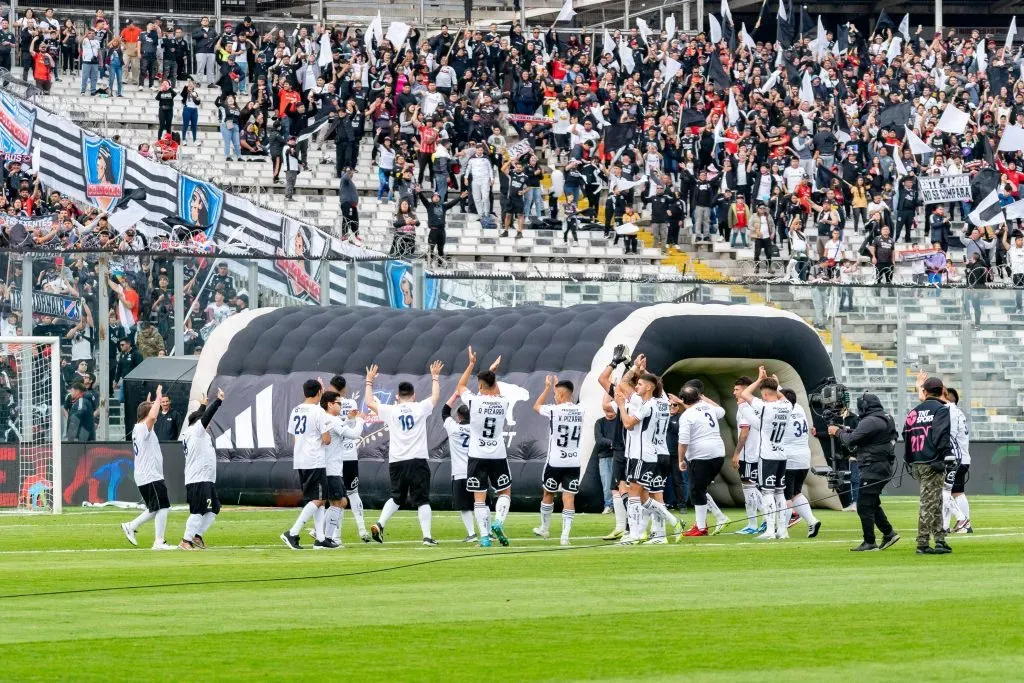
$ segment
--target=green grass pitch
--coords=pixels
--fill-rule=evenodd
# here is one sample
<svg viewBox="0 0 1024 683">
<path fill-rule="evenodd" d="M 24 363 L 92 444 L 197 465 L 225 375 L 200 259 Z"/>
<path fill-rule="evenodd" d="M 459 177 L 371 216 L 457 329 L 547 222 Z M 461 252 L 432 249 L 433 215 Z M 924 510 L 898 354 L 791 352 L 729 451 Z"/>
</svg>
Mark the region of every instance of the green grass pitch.
<svg viewBox="0 0 1024 683">
<path fill-rule="evenodd" d="M 390 522 L 385 546 L 358 542 L 351 516 L 346 514 L 343 551 L 288 551 L 277 538 L 298 511 L 225 508 L 207 537 L 211 550 L 164 552 L 129 547 L 117 526 L 137 514 L 131 511 L 70 511 L 61 516 L 0 516 L 0 681 L 293 681 L 342 679 L 352 681 L 620 680 L 753 681 L 1010 681 L 1024 676 L 1024 498 L 973 497 L 974 535 L 950 537 L 953 555 L 915 556 L 916 499 L 894 498 L 884 502 L 903 540 L 886 552 L 850 553 L 859 540 L 859 522 L 853 513 L 824 512 L 821 537 L 808 541 L 803 523 L 793 528 L 791 540 L 766 543 L 730 534 L 653 547 L 593 547 L 612 524 L 611 516 L 578 515 L 571 550 L 557 547 L 561 516 L 554 515 L 552 541 L 532 539 L 537 514 L 512 514 L 507 526 L 514 543 L 510 549 L 464 547 L 462 522 L 451 511 L 435 512 L 434 535 L 443 542 L 439 548 L 422 548 L 415 513 L 401 512 Z M 168 542 L 180 534 L 187 513 L 171 512 Z M 138 533 L 141 545 L 152 543 L 152 523 Z"/>
</svg>

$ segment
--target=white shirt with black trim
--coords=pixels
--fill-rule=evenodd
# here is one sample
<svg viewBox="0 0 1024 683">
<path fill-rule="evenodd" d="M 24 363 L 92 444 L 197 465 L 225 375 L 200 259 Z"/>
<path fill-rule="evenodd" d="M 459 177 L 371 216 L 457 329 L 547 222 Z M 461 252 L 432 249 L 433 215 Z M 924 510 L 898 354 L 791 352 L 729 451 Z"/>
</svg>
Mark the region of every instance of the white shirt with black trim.
<svg viewBox="0 0 1024 683">
<path fill-rule="evenodd" d="M 716 458 L 725 458 L 725 445 L 720 432 L 719 425 L 720 421 L 725 415 L 725 409 L 700 401 L 685 410 L 680 417 L 679 426 L 679 444 L 688 446 L 685 456 L 687 461 L 698 460 L 708 460 Z"/>
<path fill-rule="evenodd" d="M 430 398 L 417 402 L 408 402 L 389 405 L 379 404 L 377 410 L 378 415 L 386 424 L 390 434 L 389 453 L 389 463 L 401 462 L 416 459 L 426 460 L 428 456 L 427 431 L 426 427 L 427 419 L 433 411 L 433 402 Z"/>
</svg>

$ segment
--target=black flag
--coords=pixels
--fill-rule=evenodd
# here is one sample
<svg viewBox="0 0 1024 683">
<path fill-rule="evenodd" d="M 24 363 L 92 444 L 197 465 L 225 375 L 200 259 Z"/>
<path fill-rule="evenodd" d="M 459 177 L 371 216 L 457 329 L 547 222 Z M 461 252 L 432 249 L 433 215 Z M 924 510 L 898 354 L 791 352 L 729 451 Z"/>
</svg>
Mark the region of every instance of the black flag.
<svg viewBox="0 0 1024 683">
<path fill-rule="evenodd" d="M 777 42 L 784 48 L 791 47 L 794 36 L 794 28 L 791 14 L 787 14 L 783 19 L 784 5 L 782 0 L 780 1 L 779 11 L 777 15 Z"/>
<path fill-rule="evenodd" d="M 723 15 L 721 22 L 723 38 L 731 50 L 735 50 L 737 46 L 737 32 L 731 20 Z"/>
<path fill-rule="evenodd" d="M 126 208 L 131 201 L 143 202 L 147 199 L 148 195 L 145 189 L 139 188 L 124 189 L 122 196 L 117 202 L 114 207 L 114 210 L 121 210 Z"/>
<path fill-rule="evenodd" d="M 845 25 L 840 25 L 837 29 L 837 47 L 840 53 L 843 54 L 848 50 L 850 45 L 849 40 L 849 27 Z"/>
<path fill-rule="evenodd" d="M 999 172 L 993 168 L 982 168 L 971 181 L 972 202 L 978 202 L 997 188 L 999 182 L 1000 176 Z"/>
<path fill-rule="evenodd" d="M 807 9 L 806 5 L 801 5 L 800 22 L 800 38 L 802 39 L 808 37 L 814 31 L 815 27 L 806 11 Z"/>
<path fill-rule="evenodd" d="M 706 121 L 706 116 L 702 111 L 690 108 L 686 108 L 682 110 L 680 117 L 680 127 L 683 128 L 696 125 L 703 126 Z"/>
<path fill-rule="evenodd" d="M 895 30 L 896 26 L 883 8 L 880 14 L 874 29 L 875 33 L 882 31 L 885 27 Z"/>
<path fill-rule="evenodd" d="M 1009 68 L 1006 66 L 989 66 L 987 70 L 988 79 L 990 88 L 993 93 L 999 93 L 1002 87 L 1009 85 Z"/>
<path fill-rule="evenodd" d="M 763 0 L 759 13 L 759 16 L 754 26 L 754 33 L 758 30 L 764 22 L 768 15 L 768 0 Z"/>
<path fill-rule="evenodd" d="M 634 123 L 623 123 L 609 125 L 604 128 L 604 148 L 606 153 L 613 154 L 617 151 L 627 146 L 631 143 L 636 127 Z"/>
<path fill-rule="evenodd" d="M 712 50 L 708 64 L 708 78 L 712 84 L 718 88 L 727 89 L 731 86 L 731 81 L 720 60 L 717 50 Z"/>
<path fill-rule="evenodd" d="M 882 111 L 879 117 L 879 128 L 892 129 L 902 132 L 902 127 L 906 125 L 909 119 L 912 108 L 910 101 L 896 105 L 892 105 Z"/>
</svg>

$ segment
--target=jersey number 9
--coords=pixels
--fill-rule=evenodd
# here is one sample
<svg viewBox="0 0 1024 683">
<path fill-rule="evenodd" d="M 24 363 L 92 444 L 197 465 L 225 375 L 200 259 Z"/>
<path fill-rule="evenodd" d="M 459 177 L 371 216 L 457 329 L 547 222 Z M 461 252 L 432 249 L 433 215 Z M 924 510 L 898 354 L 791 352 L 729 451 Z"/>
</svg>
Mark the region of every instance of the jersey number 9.
<svg viewBox="0 0 1024 683">
<path fill-rule="evenodd" d="M 496 428 L 496 418 L 492 417 L 486 417 L 484 420 L 484 427 L 482 433 L 482 437 L 486 439 L 493 439 Z"/>
</svg>

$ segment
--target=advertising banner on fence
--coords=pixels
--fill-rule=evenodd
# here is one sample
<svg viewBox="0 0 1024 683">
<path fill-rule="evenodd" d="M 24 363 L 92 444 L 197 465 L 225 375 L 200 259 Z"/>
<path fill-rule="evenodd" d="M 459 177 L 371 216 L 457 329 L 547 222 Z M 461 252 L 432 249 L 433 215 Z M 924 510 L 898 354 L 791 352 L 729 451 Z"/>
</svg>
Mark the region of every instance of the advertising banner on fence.
<svg viewBox="0 0 1024 683">
<path fill-rule="evenodd" d="M 971 201 L 970 174 L 957 174 L 955 175 L 923 176 L 918 179 L 919 186 L 923 200 L 925 204 L 959 201 Z"/>
</svg>

